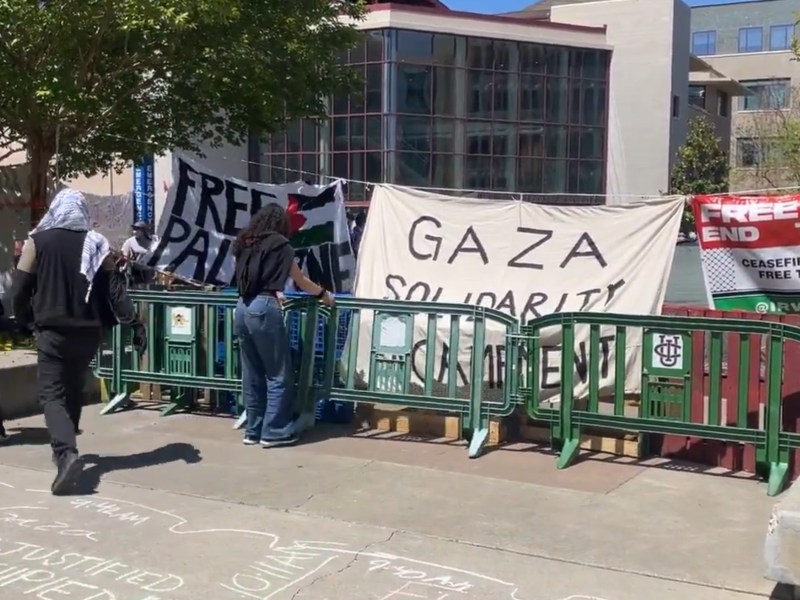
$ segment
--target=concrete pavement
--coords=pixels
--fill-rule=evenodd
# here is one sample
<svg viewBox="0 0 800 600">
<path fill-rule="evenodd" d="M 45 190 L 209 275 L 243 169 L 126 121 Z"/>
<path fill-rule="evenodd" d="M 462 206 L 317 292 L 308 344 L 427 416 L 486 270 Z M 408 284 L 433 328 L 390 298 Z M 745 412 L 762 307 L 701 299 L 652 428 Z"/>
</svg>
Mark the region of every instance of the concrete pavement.
<svg viewBox="0 0 800 600">
<path fill-rule="evenodd" d="M 23 598 L 87 600 L 246 599 L 304 600 L 475 599 L 485 600 L 642 599 L 740 600 L 768 597 L 773 585 L 763 579 L 762 547 L 772 505 L 763 484 L 752 480 L 695 473 L 681 467 L 644 467 L 592 459 L 559 473 L 551 456 L 517 445 L 470 462 L 463 447 L 444 443 L 407 442 L 371 437 L 324 438 L 324 431 L 299 447 L 267 450 L 242 446 L 228 419 L 180 415 L 164 418 L 143 409 L 101 418 L 88 407 L 80 446 L 87 460 L 84 495 L 57 499 L 46 493 L 53 475 L 40 416 L 10 423 L 11 444 L 0 448 L 0 600 Z"/>
</svg>

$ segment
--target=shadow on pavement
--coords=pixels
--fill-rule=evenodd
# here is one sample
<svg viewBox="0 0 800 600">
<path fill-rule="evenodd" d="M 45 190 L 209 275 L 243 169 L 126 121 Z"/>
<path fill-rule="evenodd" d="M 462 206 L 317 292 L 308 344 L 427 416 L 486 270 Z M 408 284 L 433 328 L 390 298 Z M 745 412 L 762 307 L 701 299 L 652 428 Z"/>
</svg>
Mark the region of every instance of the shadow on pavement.
<svg viewBox="0 0 800 600">
<path fill-rule="evenodd" d="M 196 464 L 203 460 L 199 450 L 191 444 L 185 443 L 171 443 L 156 449 L 124 456 L 112 456 L 102 457 L 95 454 L 82 455 L 85 468 L 74 491 L 74 495 L 91 495 L 96 493 L 102 477 L 111 472 L 137 469 L 151 467 L 173 462 L 183 461 L 187 464 Z"/>
<path fill-rule="evenodd" d="M 3 444 L 4 446 L 21 445 L 50 445 L 50 438 L 47 429 L 43 427 L 17 427 L 7 429 L 8 438 Z"/>
</svg>

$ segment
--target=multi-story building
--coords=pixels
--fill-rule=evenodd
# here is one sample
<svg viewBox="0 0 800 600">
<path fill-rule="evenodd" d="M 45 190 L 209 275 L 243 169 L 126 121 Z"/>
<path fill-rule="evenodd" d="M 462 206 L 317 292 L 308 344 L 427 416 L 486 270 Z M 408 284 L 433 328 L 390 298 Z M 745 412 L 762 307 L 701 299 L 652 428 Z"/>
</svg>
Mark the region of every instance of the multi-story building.
<svg viewBox="0 0 800 600">
<path fill-rule="evenodd" d="M 606 192 L 609 68 L 611 53 L 604 26 L 588 26 L 449 11 L 437 2 L 408 3 L 370 5 L 366 19 L 357 25 L 367 33 L 363 42 L 342 60 L 365 77 L 363 94 L 332 98 L 328 122 L 303 121 L 261 143 L 254 139 L 250 146 L 250 179 L 277 182 L 324 175 L 348 179 L 350 202 L 361 203 L 369 197 L 366 182 L 385 182 L 428 188 L 528 193 L 575 201 L 575 194 L 602 195 Z"/>
<path fill-rule="evenodd" d="M 530 19 L 545 19 L 556 22 L 606 27 L 607 41 L 614 48 L 610 72 L 611 86 L 609 99 L 608 186 L 609 201 L 627 201 L 632 197 L 657 195 L 669 191 L 671 173 L 678 149 L 685 140 L 689 119 L 701 113 L 710 117 L 722 138 L 730 137 L 730 98 L 747 92 L 723 70 L 715 68 L 690 53 L 690 9 L 680 0 L 542 0 L 512 15 Z M 690 95 L 689 79 L 708 90 L 708 100 L 700 110 L 697 99 Z"/>
<path fill-rule="evenodd" d="M 731 4 L 698 6 L 691 9 L 691 50 L 714 68 L 738 80 L 751 91 L 733 104 L 731 155 L 734 168 L 732 183 L 735 189 L 759 189 L 782 185 L 797 185 L 799 173 L 784 169 L 775 149 L 774 141 L 789 119 L 800 126 L 800 62 L 795 61 L 791 49 L 792 40 L 798 31 L 796 24 L 800 7 L 798 0 L 749 0 Z M 690 91 L 697 102 L 705 101 L 706 89 L 699 84 Z"/>
</svg>

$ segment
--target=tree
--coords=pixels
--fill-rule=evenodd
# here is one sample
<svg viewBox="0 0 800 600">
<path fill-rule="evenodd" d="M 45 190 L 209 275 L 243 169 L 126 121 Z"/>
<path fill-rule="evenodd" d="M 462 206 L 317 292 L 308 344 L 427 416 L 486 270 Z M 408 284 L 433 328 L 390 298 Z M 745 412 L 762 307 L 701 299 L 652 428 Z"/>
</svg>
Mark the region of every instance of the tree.
<svg viewBox="0 0 800 600">
<path fill-rule="evenodd" d="M 752 189 L 764 187 L 786 187 L 800 185 L 800 87 L 790 91 L 783 82 L 777 81 L 771 84 L 762 84 L 753 95 L 748 97 L 748 102 L 759 110 L 742 116 L 736 132 L 737 143 L 735 150 L 736 168 L 735 177 L 739 186 Z"/>
<path fill-rule="evenodd" d="M 677 159 L 671 172 L 670 193 L 682 195 L 710 194 L 728 191 L 729 182 L 729 161 L 728 156 L 710 120 L 704 117 L 697 117 L 690 120 L 687 137 L 683 145 L 678 149 Z M 691 210 L 687 207 L 683 219 L 681 230 L 685 232 L 693 228 L 694 220 Z"/>
<path fill-rule="evenodd" d="M 17 151 L 25 152 L 30 166 L 29 192 L 34 222 L 44 213 L 47 179 L 56 160 L 61 178 L 94 174 L 143 156 L 176 148 L 198 151 L 200 144 L 244 143 L 250 130 L 263 133 L 279 130 L 295 118 L 324 116 L 326 97 L 335 91 L 348 91 L 357 79 L 351 70 L 341 68 L 338 57 L 357 42 L 360 35 L 352 23 L 363 15 L 363 3 L 341 0 L 20 0 L 0 1 L 0 80 L 4 85 L 0 100 L 0 160 Z"/>
</svg>

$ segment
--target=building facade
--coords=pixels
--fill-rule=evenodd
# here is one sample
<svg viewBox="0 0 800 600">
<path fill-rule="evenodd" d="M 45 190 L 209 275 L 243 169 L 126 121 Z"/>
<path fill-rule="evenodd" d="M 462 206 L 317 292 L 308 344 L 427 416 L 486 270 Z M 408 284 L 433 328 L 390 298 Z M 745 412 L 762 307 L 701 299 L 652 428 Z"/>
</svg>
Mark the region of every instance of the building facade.
<svg viewBox="0 0 800 600">
<path fill-rule="evenodd" d="M 773 142 L 788 119 L 800 124 L 800 63 L 792 60 L 791 43 L 798 30 L 796 24 L 800 7 L 797 0 L 752 0 L 732 4 L 694 7 L 691 12 L 691 50 L 712 67 L 736 79 L 750 91 L 732 103 L 731 155 L 733 168 L 732 186 L 736 189 L 761 189 L 775 186 L 800 184 L 795 174 L 783 169 L 776 160 Z"/>
<path fill-rule="evenodd" d="M 611 54 L 603 28 L 461 13 L 438 7 L 380 4 L 371 6 L 366 20 L 358 25 L 365 31 L 364 41 L 341 60 L 364 77 L 364 93 L 331 98 L 327 122 L 302 121 L 264 141 L 251 140 L 251 179 L 273 182 L 314 179 L 317 174 L 347 179 L 350 203 L 367 202 L 370 183 L 383 182 L 426 188 L 543 194 L 555 200 L 581 194 L 602 196 L 606 189 L 609 69 Z"/>
</svg>

